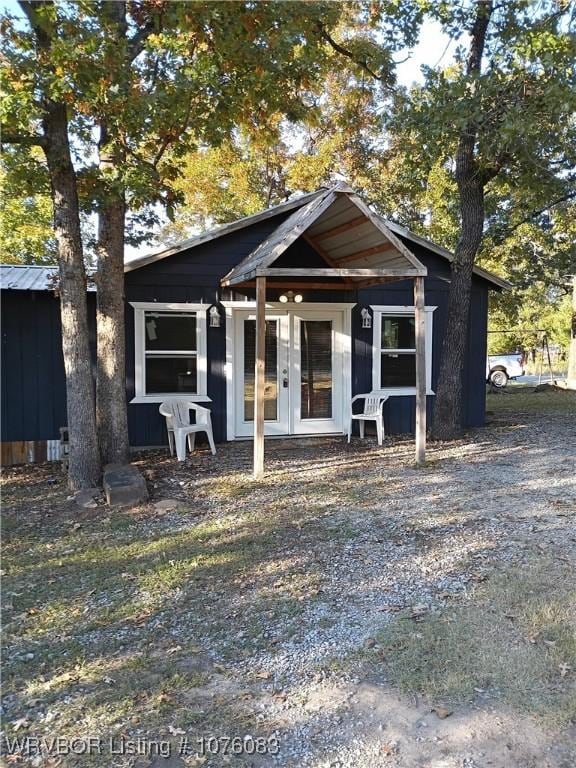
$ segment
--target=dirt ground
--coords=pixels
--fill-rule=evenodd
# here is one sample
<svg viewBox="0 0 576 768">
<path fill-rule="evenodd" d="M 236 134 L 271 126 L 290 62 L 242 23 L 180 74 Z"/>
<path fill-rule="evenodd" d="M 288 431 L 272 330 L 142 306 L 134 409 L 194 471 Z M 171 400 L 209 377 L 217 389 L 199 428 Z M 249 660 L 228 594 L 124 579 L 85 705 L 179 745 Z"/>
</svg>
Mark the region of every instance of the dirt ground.
<svg viewBox="0 0 576 768">
<path fill-rule="evenodd" d="M 323 768 L 572 768 L 576 763 L 576 409 L 568 399 L 546 411 L 544 398 L 514 414 L 509 401 L 492 396 L 490 424 L 451 444 L 431 444 L 427 468 L 415 469 L 411 438 L 389 438 L 383 447 L 357 439 L 349 446 L 340 438 L 267 442 L 267 478 L 258 484 L 250 479 L 251 447 L 249 443 L 220 445 L 216 457 L 201 451 L 180 465 L 162 452 L 143 453 L 137 460 L 149 483 L 151 502 L 131 511 L 109 510 L 100 498 L 94 508 L 79 509 L 68 495 L 57 464 L 10 469 L 3 476 L 4 729 L 3 756 L 6 765 L 154 767 L 248 765 Z"/>
</svg>

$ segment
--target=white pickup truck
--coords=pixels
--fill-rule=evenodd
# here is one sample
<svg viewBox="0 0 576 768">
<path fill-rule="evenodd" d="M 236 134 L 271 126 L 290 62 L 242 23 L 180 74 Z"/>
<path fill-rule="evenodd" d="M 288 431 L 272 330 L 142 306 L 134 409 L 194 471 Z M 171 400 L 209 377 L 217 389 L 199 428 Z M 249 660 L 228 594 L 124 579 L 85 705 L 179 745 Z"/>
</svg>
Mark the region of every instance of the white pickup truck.
<svg viewBox="0 0 576 768">
<path fill-rule="evenodd" d="M 523 353 L 514 353 L 498 355 L 491 355 L 487 357 L 486 368 L 486 381 L 495 387 L 500 388 L 505 387 L 510 379 L 514 379 L 525 374 L 524 370 L 525 358 Z"/>
</svg>

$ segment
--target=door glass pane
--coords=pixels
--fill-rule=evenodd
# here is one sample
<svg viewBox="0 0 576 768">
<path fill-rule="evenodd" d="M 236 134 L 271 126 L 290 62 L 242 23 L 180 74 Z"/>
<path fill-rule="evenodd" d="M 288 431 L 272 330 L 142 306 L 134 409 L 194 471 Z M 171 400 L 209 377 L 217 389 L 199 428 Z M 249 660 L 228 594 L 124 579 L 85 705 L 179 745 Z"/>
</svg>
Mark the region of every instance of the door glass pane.
<svg viewBox="0 0 576 768">
<path fill-rule="evenodd" d="M 414 317 L 408 316 L 382 316 L 381 349 L 415 349 L 415 321 Z"/>
<path fill-rule="evenodd" d="M 332 322 L 327 320 L 301 320 L 301 419 L 332 418 Z"/>
<path fill-rule="evenodd" d="M 414 387 L 416 382 L 415 373 L 415 353 L 393 354 L 395 353 L 382 353 L 381 358 L 381 388 L 404 386 Z"/>
<path fill-rule="evenodd" d="M 278 419 L 277 411 L 278 401 L 278 375 L 277 368 L 278 346 L 278 328 L 276 320 L 266 320 L 265 349 L 265 397 L 264 416 L 265 420 L 274 421 Z M 255 320 L 246 319 L 244 323 L 244 421 L 253 421 L 254 415 L 254 388 L 255 366 L 255 347 L 256 325 Z"/>
<path fill-rule="evenodd" d="M 146 394 L 163 393 L 197 393 L 197 358 L 184 356 L 174 357 L 163 355 L 150 356 L 146 355 Z"/>
<path fill-rule="evenodd" d="M 197 345 L 196 322 L 196 315 L 192 313 L 152 312 L 146 311 L 145 316 L 146 344 L 146 351 L 180 351 L 196 351 Z"/>
</svg>

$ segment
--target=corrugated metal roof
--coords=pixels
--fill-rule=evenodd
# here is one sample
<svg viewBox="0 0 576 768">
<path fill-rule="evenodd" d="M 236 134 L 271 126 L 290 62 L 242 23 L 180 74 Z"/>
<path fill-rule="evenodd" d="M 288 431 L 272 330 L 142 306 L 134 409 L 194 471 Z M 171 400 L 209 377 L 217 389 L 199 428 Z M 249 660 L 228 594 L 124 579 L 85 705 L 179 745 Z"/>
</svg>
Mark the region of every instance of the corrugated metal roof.
<svg viewBox="0 0 576 768">
<path fill-rule="evenodd" d="M 58 273 L 58 266 L 16 265 L 6 265 L 2 264 L 0 267 L 0 288 L 4 289 L 15 290 L 47 291 L 52 290 L 57 287 Z M 88 291 L 95 291 L 95 287 L 93 283 L 88 283 Z"/>
<path fill-rule="evenodd" d="M 191 238 L 179 242 L 161 251 L 134 258 L 125 263 L 125 273 L 146 265 L 168 257 L 183 250 L 195 247 L 243 228 L 260 222 L 304 205 L 311 200 L 326 193 L 326 188 L 321 188 L 314 192 L 308 193 L 255 214 L 230 222 Z"/>
<path fill-rule="evenodd" d="M 132 260 L 125 265 L 125 272 L 133 270 L 180 252 L 215 239 L 281 213 L 300 208 L 316 197 L 323 196 L 328 191 L 341 191 L 354 192 L 351 188 L 344 184 L 338 184 L 330 190 L 324 187 L 312 193 L 307 194 L 254 215 L 246 217 L 206 232 L 196 237 L 176 243 L 161 252 L 146 255 Z M 401 236 L 425 247 L 451 262 L 453 258 L 453 254 L 444 248 L 412 232 L 405 227 L 387 220 L 371 211 L 372 215 L 384 224 L 388 231 Z M 496 275 L 475 265 L 473 272 L 499 288 L 508 290 L 512 287 L 510 283 Z M 370 262 L 366 260 L 362 266 L 369 266 Z"/>
<path fill-rule="evenodd" d="M 2 289 L 23 290 L 51 290 L 53 287 L 53 276 L 58 276 L 58 266 L 49 267 L 22 265 L 0 265 L 0 285 Z"/>
<path fill-rule="evenodd" d="M 371 277 L 406 277 L 419 274 L 424 276 L 427 270 L 403 242 L 392 233 L 380 217 L 376 216 L 354 193 L 348 185 L 338 185 L 311 200 L 291 214 L 261 243 L 223 278 L 222 285 L 237 285 L 250 280 L 259 275 L 269 275 L 274 277 L 274 263 L 298 237 L 304 236 L 326 262 L 326 269 L 334 271 L 334 276 L 348 277 L 354 284 Z M 294 269 L 294 275 L 306 276 L 307 268 Z M 364 275 L 353 276 L 350 271 L 361 271 Z M 315 275 L 313 268 L 309 274 Z"/>
</svg>

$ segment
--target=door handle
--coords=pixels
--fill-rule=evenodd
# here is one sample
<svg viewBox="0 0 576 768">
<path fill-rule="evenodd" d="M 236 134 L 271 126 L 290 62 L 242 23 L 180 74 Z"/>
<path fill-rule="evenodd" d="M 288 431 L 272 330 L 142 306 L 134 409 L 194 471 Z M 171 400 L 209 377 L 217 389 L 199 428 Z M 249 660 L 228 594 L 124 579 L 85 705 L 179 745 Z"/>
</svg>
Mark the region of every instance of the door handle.
<svg viewBox="0 0 576 768">
<path fill-rule="evenodd" d="M 288 382 L 288 378 L 283 378 L 283 386 L 284 388 L 288 388 L 289 383 Z"/>
</svg>

